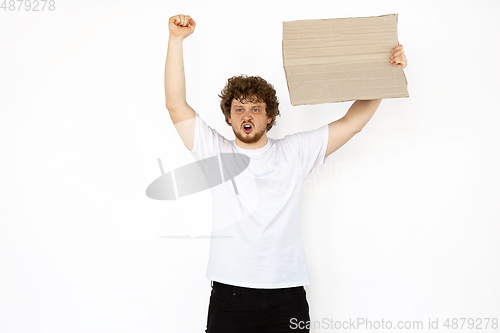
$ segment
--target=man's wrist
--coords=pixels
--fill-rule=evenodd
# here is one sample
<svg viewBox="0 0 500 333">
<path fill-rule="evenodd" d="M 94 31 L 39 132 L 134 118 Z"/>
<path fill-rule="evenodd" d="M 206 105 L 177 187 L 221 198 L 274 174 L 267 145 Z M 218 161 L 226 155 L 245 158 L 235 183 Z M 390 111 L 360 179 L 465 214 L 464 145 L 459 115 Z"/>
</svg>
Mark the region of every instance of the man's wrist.
<svg viewBox="0 0 500 333">
<path fill-rule="evenodd" d="M 175 43 L 179 43 L 183 44 L 182 43 L 185 38 L 186 37 L 181 36 L 177 36 L 169 35 L 169 44 L 170 42 Z"/>
</svg>

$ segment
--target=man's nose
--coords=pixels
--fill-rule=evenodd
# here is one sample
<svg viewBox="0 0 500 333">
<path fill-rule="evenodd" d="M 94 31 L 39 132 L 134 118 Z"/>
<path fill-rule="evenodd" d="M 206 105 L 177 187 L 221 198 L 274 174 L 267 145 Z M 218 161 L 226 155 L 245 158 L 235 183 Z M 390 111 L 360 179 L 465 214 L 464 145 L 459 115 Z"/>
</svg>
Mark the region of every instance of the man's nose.
<svg viewBox="0 0 500 333">
<path fill-rule="evenodd" d="M 246 119 L 252 119 L 252 115 L 251 111 L 244 111 L 243 117 L 241 118 Z"/>
</svg>

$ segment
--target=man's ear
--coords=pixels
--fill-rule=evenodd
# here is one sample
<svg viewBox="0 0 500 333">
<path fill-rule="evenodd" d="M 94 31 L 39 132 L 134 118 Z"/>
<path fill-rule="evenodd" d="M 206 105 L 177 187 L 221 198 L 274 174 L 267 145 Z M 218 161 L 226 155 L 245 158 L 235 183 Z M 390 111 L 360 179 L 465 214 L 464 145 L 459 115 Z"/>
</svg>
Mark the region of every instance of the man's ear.
<svg viewBox="0 0 500 333">
<path fill-rule="evenodd" d="M 269 124 L 272 120 L 272 117 L 268 117 L 267 123 Z"/>
<path fill-rule="evenodd" d="M 231 125 L 231 118 L 232 117 L 228 116 L 228 120 Z"/>
</svg>

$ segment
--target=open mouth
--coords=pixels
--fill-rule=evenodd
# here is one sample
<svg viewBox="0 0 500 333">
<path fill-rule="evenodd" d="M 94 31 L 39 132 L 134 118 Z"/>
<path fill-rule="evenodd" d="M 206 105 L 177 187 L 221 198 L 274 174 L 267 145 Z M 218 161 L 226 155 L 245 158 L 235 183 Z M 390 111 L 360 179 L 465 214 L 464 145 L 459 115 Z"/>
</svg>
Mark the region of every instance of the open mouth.
<svg viewBox="0 0 500 333">
<path fill-rule="evenodd" d="M 244 124 L 243 127 L 243 131 L 247 134 L 249 134 L 252 130 L 253 129 L 251 124 Z"/>
</svg>

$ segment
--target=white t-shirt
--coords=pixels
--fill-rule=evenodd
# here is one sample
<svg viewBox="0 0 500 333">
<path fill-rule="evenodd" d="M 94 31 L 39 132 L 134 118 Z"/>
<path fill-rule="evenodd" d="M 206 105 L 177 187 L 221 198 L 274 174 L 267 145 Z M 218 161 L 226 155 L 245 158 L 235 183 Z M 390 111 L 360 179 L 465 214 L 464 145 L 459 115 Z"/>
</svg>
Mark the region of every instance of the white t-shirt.
<svg viewBox="0 0 500 333">
<path fill-rule="evenodd" d="M 268 138 L 267 145 L 258 149 L 244 149 L 237 146 L 234 140 L 228 140 L 206 124 L 196 112 L 193 150 L 191 152 L 196 160 L 215 156 L 221 153 L 243 153 L 251 159 L 247 168 L 232 181 L 227 181 L 211 188 L 212 198 L 212 235 L 206 277 L 210 280 L 233 285 L 254 288 L 281 288 L 307 285 L 310 283 L 300 234 L 299 211 L 303 182 L 316 165 L 326 163 L 325 153 L 328 141 L 328 124 L 315 130 L 288 135 L 281 139 Z"/>
</svg>

